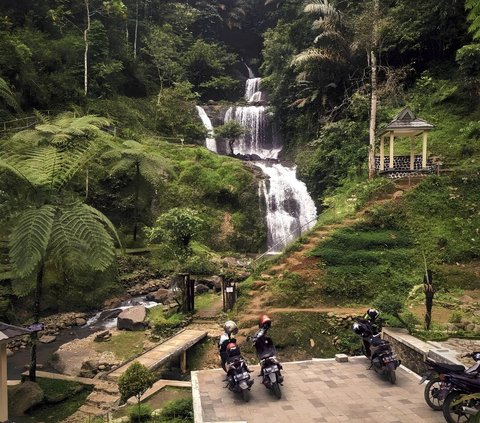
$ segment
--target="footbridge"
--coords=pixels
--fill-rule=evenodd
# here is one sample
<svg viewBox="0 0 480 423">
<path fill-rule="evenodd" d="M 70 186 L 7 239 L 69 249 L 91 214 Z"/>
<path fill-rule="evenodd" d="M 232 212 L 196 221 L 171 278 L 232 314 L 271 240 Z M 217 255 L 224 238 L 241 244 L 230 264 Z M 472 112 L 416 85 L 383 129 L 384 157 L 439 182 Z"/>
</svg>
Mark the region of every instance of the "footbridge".
<svg viewBox="0 0 480 423">
<path fill-rule="evenodd" d="M 180 357 L 181 371 L 186 372 L 186 351 L 207 336 L 207 332 L 200 330 L 192 330 L 188 329 L 180 332 L 137 357 L 133 360 L 139 362 L 150 370 L 155 370 L 170 360 L 176 357 Z M 127 369 L 132 362 L 129 362 L 108 373 L 107 380 L 116 381 Z"/>
</svg>

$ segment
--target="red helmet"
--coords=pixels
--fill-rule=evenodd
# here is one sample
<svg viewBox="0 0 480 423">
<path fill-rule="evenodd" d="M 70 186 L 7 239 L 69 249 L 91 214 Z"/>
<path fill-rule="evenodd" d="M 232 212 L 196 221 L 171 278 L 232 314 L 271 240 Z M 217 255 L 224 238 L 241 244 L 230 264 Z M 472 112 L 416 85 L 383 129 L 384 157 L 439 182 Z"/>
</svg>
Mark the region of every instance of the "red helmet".
<svg viewBox="0 0 480 423">
<path fill-rule="evenodd" d="M 226 349 L 226 350 L 228 357 L 232 357 L 240 355 L 240 350 L 235 342 L 231 342 L 227 344 Z"/>
<path fill-rule="evenodd" d="M 261 315 L 259 321 L 259 328 L 268 329 L 271 327 L 271 319 L 266 315 Z"/>
</svg>

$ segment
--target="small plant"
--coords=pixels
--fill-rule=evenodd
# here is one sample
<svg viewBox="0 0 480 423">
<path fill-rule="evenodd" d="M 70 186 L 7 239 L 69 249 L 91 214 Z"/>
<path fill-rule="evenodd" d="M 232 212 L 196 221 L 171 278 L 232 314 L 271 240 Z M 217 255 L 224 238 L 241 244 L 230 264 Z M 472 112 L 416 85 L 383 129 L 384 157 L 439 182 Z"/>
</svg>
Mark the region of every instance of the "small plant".
<svg viewBox="0 0 480 423">
<path fill-rule="evenodd" d="M 131 397 L 137 397 L 137 402 L 138 416 L 141 417 L 142 405 L 140 402 L 141 396 L 152 386 L 155 381 L 155 377 L 153 373 L 140 363 L 135 360 L 129 367 L 124 374 L 121 375 L 118 384 L 122 402 L 126 402 Z M 143 420 L 131 420 L 134 421 L 145 421 Z M 149 417 L 151 414 L 151 409 L 150 412 Z"/>
<path fill-rule="evenodd" d="M 464 318 L 464 313 L 460 310 L 457 310 L 453 311 L 449 319 L 449 322 L 452 323 L 461 323 L 463 316 Z"/>
</svg>

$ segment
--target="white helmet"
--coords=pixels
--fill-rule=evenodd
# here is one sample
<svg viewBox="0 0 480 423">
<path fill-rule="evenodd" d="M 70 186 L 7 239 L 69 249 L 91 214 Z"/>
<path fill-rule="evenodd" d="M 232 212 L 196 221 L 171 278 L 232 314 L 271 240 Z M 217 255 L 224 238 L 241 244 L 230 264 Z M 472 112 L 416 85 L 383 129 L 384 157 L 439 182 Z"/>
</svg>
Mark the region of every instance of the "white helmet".
<svg viewBox="0 0 480 423">
<path fill-rule="evenodd" d="M 226 334 L 227 333 L 230 337 L 230 335 L 234 335 L 238 333 L 238 328 L 234 321 L 230 320 L 225 322 L 223 327 Z"/>
</svg>

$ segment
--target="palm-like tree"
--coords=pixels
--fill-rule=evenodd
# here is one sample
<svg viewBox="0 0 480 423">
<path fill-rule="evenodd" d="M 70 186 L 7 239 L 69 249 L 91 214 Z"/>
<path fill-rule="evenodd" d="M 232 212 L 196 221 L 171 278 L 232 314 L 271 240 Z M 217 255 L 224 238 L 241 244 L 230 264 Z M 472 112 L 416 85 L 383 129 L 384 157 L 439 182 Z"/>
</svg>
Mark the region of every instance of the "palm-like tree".
<svg viewBox="0 0 480 423">
<path fill-rule="evenodd" d="M 333 81 L 328 81 L 322 86 L 318 86 L 318 81 L 316 81 L 316 74 L 319 70 L 323 70 L 345 64 L 346 60 L 350 53 L 349 43 L 345 37 L 345 29 L 340 12 L 327 0 L 313 0 L 305 5 L 304 12 L 316 17 L 311 27 L 319 33 L 315 38 L 312 46 L 296 55 L 292 60 L 291 64 L 297 71 L 297 81 L 303 88 L 300 93 L 302 98 L 298 99 L 294 104 L 298 106 L 302 106 L 320 97 L 329 88 L 337 86 Z M 336 73 L 332 71 L 332 76 Z"/>
<path fill-rule="evenodd" d="M 107 159 L 113 159 L 114 163 L 110 170 L 111 174 L 127 173 L 133 169 L 134 173 L 133 181 L 134 185 L 134 202 L 133 225 L 133 241 L 137 241 L 138 231 L 138 222 L 140 193 L 141 185 L 146 184 L 157 189 L 172 171 L 169 161 L 153 151 L 153 148 L 135 141 L 124 141 L 120 147 L 110 151 L 103 156 Z"/>
<path fill-rule="evenodd" d="M 76 174 L 86 166 L 88 162 L 98 151 L 97 143 L 90 141 L 68 145 L 51 145 L 38 138 L 36 145 L 21 145 L 13 152 L 0 154 L 0 170 L 9 172 L 15 176 L 18 181 L 18 196 L 9 200 L 10 209 L 3 219 L 8 221 L 10 229 L 9 242 L 9 253 L 14 279 L 14 288 L 17 293 L 24 295 L 34 290 L 35 296 L 33 315 L 35 324 L 39 322 L 44 273 L 47 264 L 52 264 L 64 274 L 74 279 L 76 274 L 87 271 L 104 271 L 112 264 L 115 254 L 114 237 L 118 238 L 114 227 L 107 217 L 94 208 L 80 201 L 75 194 L 67 189 L 68 184 Z M 33 382 L 36 377 L 36 351 L 37 335 L 35 331 L 32 335 L 32 350 L 29 376 Z"/>
</svg>

